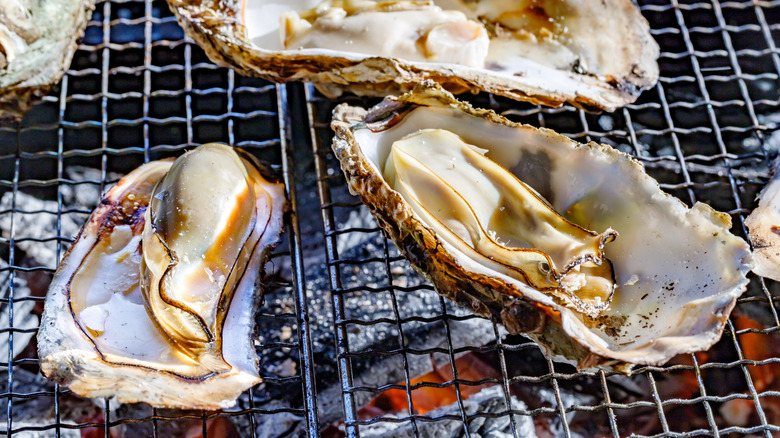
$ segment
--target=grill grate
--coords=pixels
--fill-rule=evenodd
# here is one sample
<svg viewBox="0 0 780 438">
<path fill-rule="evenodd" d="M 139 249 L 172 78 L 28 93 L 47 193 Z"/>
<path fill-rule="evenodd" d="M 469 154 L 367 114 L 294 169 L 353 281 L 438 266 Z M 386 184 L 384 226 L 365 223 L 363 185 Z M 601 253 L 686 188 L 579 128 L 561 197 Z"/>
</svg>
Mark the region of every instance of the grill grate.
<svg viewBox="0 0 780 438">
<path fill-rule="evenodd" d="M 0 364 L 5 383 L 0 391 L 0 431 L 10 436 L 169 436 L 191 428 L 211 436 L 220 418 L 229 418 L 244 436 L 333 436 L 332 422 L 341 419 L 346 436 L 381 436 L 381 427 L 419 437 L 446 430 L 463 436 L 486 435 L 486 425 L 503 423 L 510 436 L 525 437 L 529 426 L 556 436 L 772 436 L 780 433 L 780 383 L 773 380 L 780 355 L 777 283 L 754 276 L 719 344 L 706 353 L 685 356 L 664 367 L 642 367 L 628 377 L 601 371 L 582 373 L 544 359 L 537 346 L 519 337 L 503 337 L 501 329 L 442 300 L 409 266 L 348 190 L 330 148 L 330 112 L 336 103 L 323 98 L 308 84 L 273 85 L 214 66 L 183 34 L 163 1 L 122 0 L 99 3 L 72 65 L 61 85 L 19 123 L 0 126 L 0 257 L 9 263 L 0 267 L 0 348 L 8 350 Z M 263 384 L 243 394 L 236 408 L 223 412 L 181 411 L 115 405 L 104 399 L 98 408 L 39 377 L 34 347 L 22 348 L 34 333 L 49 278 L 76 231 L 108 185 L 144 161 L 180 154 L 185 148 L 211 141 L 220 141 L 242 147 L 276 166 L 285 181 L 293 210 L 285 238 L 269 261 L 266 298 L 257 318 Z M 780 1 L 641 1 L 661 50 L 661 81 L 634 104 L 610 114 L 589 114 L 571 107 L 542 108 L 487 95 L 466 97 L 477 106 L 491 108 L 514 120 L 554 129 L 578 140 L 608 143 L 636 157 L 668 192 L 689 203 L 701 200 L 732 216 L 735 234 L 746 236 L 743 221 L 768 175 L 768 167 L 780 149 L 780 50 Z M 400 390 L 408 413 L 368 415 L 360 409 L 371 397 Z M 422 413 L 415 395 L 427 388 L 453 388 L 453 406 Z M 469 353 L 495 365 L 495 375 L 476 375 L 455 361 Z M 496 409 L 476 409 L 471 393 L 478 385 L 495 385 Z M 433 359 L 447 377 L 438 382 L 416 379 Z M 377 100 L 344 97 L 340 100 L 368 106 Z"/>
<path fill-rule="evenodd" d="M 334 324 L 338 341 L 346 432 L 349 437 L 374 430 L 377 423 L 406 423 L 411 434 L 424 437 L 432 429 L 420 429 L 424 423 L 458 422 L 462 436 L 476 434 L 481 417 L 556 417 L 560 420 L 552 436 L 624 436 L 631 433 L 658 436 L 772 436 L 780 431 L 775 407 L 780 393 L 764 378 L 757 382 L 755 376 L 775 374 L 778 350 L 757 358 L 743 346 L 747 338 L 771 344 L 780 324 L 775 306 L 777 289 L 773 282 L 754 277 L 748 293 L 741 298 L 736 311 L 763 319 L 761 328 L 740 328 L 730 321 L 723 339 L 708 356 L 690 355 L 664 367 L 644 367 L 636 370 L 629 381 L 642 384 L 640 392 L 631 397 L 612 398 L 626 391 L 624 379 L 603 371 L 578 373 L 569 367 L 543 360 L 537 346 L 530 343 L 503 343 L 495 327 L 493 345 L 452 345 L 450 328 L 471 316 L 455 316 L 443 299 L 434 315 L 401 316 L 397 305 L 400 296 L 418 291 L 434 294 L 426 284 L 411 289 L 395 286 L 391 265 L 402 259 L 377 228 L 343 227 L 344 218 L 364 208 L 349 196 L 329 146 L 332 135 L 328 127 L 333 103 L 319 97 L 311 88 L 307 96 L 314 125 L 313 138 L 330 270 Z M 747 236 L 742 222 L 768 174 L 768 163 L 778 155 L 777 121 L 779 60 L 776 45 L 780 32 L 780 2 L 670 2 L 662 1 L 640 2 L 661 47 L 661 80 L 655 88 L 645 92 L 638 102 L 612 114 L 594 115 L 570 107 L 547 109 L 483 95 L 469 98 L 475 106 L 491 108 L 514 120 L 554 129 L 579 140 L 608 143 L 638 158 L 667 191 L 689 203 L 703 201 L 732 216 L 737 234 Z M 501 376 L 479 380 L 459 378 L 454 366 L 445 382 L 412 383 L 408 364 L 414 357 L 440 354 L 451 365 L 458 354 L 477 351 L 496 354 Z M 359 407 L 372 395 L 395 388 L 405 391 L 408 412 L 414 412 L 413 393 L 427 387 L 454 387 L 458 409 L 448 414 L 427 413 L 361 417 Z M 392 303 L 392 313 L 380 322 L 397 332 L 397 342 L 388 348 L 361 349 L 350 346 L 350 329 L 381 321 L 365 321 L 352 317 L 348 308 L 351 300 L 361 300 L 365 290 Z M 363 385 L 355 367 L 375 355 L 399 356 L 403 372 L 397 385 Z M 498 413 L 466 413 L 463 389 L 487 382 L 500 385 L 504 405 Z M 410 321 L 424 321 L 446 331 L 446 346 L 420 349 L 409 347 L 403 331 Z M 545 386 L 555 396 L 548 405 L 520 410 L 510 406 L 513 386 Z M 382 243 L 368 258 L 351 259 L 341 256 L 350 247 L 338 244 L 345 234 L 374 233 Z M 353 267 L 368 264 L 388 277 L 384 286 L 375 289 L 373 283 L 344 286 L 344 279 Z M 747 400 L 756 417 L 737 425 L 724 421 L 722 409 L 731 400 Z M 566 400 L 563 389 L 578 384 L 592 389 L 596 401 L 586 403 Z M 537 362 L 532 372 L 512 370 L 507 358 L 511 353 L 513 361 L 524 355 Z M 685 394 L 670 398 L 669 381 L 685 382 L 692 386 Z M 653 415 L 655 426 L 640 432 L 631 422 Z M 591 431 L 576 422 L 578 415 L 605 427 Z M 679 412 L 687 408 L 700 421 L 680 421 Z M 513 436 L 524 436 L 514 420 L 509 431 Z M 719 377 L 730 381 L 719 387 Z"/>
<path fill-rule="evenodd" d="M 164 1 L 99 2 L 73 63 L 61 85 L 19 124 L 0 127 L 2 181 L 0 190 L 6 195 L 3 212 L 10 226 L 0 245 L 9 262 L 7 295 L 1 299 L 9 313 L 30 300 L 42 307 L 46 286 L 21 298 L 17 294 L 15 278 L 26 274 L 26 284 L 48 281 L 65 249 L 73 240 L 74 230 L 65 231 L 62 224 L 74 219 L 79 224 L 100 200 L 100 194 L 120 176 L 148 160 L 179 155 L 185 148 L 215 140 L 239 146 L 271 163 L 285 180 L 291 205 L 295 206 L 294 182 L 290 172 L 287 90 L 259 80 L 244 78 L 210 63 L 199 48 L 186 39 Z M 264 334 L 257 344 L 264 384 L 243 395 L 235 409 L 219 413 L 191 412 L 157 409 L 116 409 L 106 400 L 98 411 L 79 405 L 83 413 L 63 412 L 73 406 L 74 397 L 66 388 L 38 383 L 39 390 L 32 390 L 19 378 L 38 371 L 34 352 L 14 361 L 12 344 L 19 333 L 35 333 L 37 329 L 15 329 L 12 317 L 1 335 L 8 338 L 8 353 L 0 371 L 6 376 L 2 392 L 3 432 L 15 437 L 37 432 L 44 436 L 79 436 L 174 436 L 190 429 L 202 429 L 203 437 L 217 416 L 232 417 L 255 437 L 259 417 L 307 416 L 310 434 L 317 434 L 316 402 L 312 395 L 314 378 L 303 288 L 300 237 L 295 216 L 291 215 L 285 238 L 270 257 L 268 272 L 283 270 L 289 275 L 268 277 L 266 302 L 256 319 Z M 83 208 L 67 208 L 67 192 L 92 190 L 94 194 Z M 80 165 L 96 169 L 91 177 L 75 179 L 68 172 Z M 25 405 L 42 405 L 44 418 L 26 418 Z M 286 403 L 268 404 L 269 394 L 293 393 Z M 39 258 L 31 258 L 37 249 L 57 254 L 48 265 Z M 274 356 L 292 358 L 296 365 L 292 370 L 280 368 Z M 41 209 L 30 210 L 30 195 L 47 201 Z M 34 226 L 35 221 L 47 222 L 54 217 L 56 227 Z M 269 305 L 282 302 L 286 307 Z"/>
</svg>

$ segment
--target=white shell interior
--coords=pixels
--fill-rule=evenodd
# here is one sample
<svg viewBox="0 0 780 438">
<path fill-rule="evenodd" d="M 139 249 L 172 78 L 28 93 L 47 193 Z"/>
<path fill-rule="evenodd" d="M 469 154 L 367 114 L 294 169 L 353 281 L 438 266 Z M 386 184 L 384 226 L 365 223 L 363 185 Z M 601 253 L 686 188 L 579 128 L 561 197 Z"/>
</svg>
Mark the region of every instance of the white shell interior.
<svg viewBox="0 0 780 438">
<path fill-rule="evenodd" d="M 568 15 L 566 20 L 558 20 L 567 33 L 556 38 L 531 38 L 524 39 L 504 38 L 491 40 L 484 66 L 472 66 L 424 61 L 410 62 L 423 68 L 446 68 L 453 74 L 477 75 L 486 71 L 507 81 L 518 81 L 527 86 L 571 96 L 581 95 L 595 100 L 604 99 L 594 87 L 610 89 L 601 79 L 573 72 L 573 65 L 601 78 L 607 75 L 620 78 L 629 74 L 634 63 L 642 64 L 642 68 L 651 71 L 650 76 L 657 75 L 657 47 L 653 41 L 646 49 L 635 45 L 623 36 L 626 29 L 636 27 L 632 20 L 641 18 L 638 12 L 626 13 L 620 2 L 606 4 L 596 1 L 547 0 L 544 5 L 552 10 L 559 10 Z M 243 21 L 249 39 L 257 49 L 278 52 L 287 55 L 333 56 L 357 61 L 378 55 L 355 52 L 349 48 L 360 45 L 367 47 L 388 45 L 388 40 L 400 38 L 410 33 L 399 29 L 363 33 L 373 40 L 360 43 L 347 38 L 339 49 L 307 48 L 285 51 L 280 36 L 280 18 L 285 12 L 306 10 L 319 6 L 322 0 L 293 0 L 286 2 L 275 0 L 246 0 Z M 477 18 L 460 0 L 435 0 L 435 4 L 445 10 L 461 10 L 473 19 Z M 484 0 L 480 3 L 492 8 L 509 7 L 527 7 L 523 1 L 497 2 Z M 392 29 L 392 22 L 383 26 Z"/>
<path fill-rule="evenodd" d="M 128 225 L 117 224 L 109 229 L 102 228 L 103 221 L 111 221 L 117 207 L 114 203 L 135 194 L 135 184 L 154 185 L 170 167 L 170 162 L 159 161 L 145 164 L 127 176 L 107 193 L 106 200 L 94 212 L 57 270 L 48 293 L 38 343 L 42 369 L 47 376 L 60 380 L 76 393 L 87 397 L 117 397 L 120 402 L 146 402 L 156 406 L 213 409 L 231 407 L 242 390 L 260 381 L 252 333 L 258 291 L 256 283 L 264 257 L 260 255 L 277 242 L 281 229 L 285 202 L 283 185 L 262 181 L 257 182 L 268 195 L 273 204 L 265 231 L 255 247 L 255 253 L 235 290 L 222 327 L 222 357 L 231 368 L 222 373 L 204 375 L 203 369 L 174 348 L 152 320 L 144 305 L 140 290 L 141 234 L 144 223 L 136 223 L 135 230 Z M 264 206 L 269 200 L 265 198 L 260 201 Z"/>
<path fill-rule="evenodd" d="M 601 355 L 630 362 L 651 363 L 667 360 L 670 353 L 693 351 L 713 343 L 720 335 L 719 327 L 746 284 L 745 272 L 750 269 L 750 256 L 744 241 L 727 232 L 727 219 L 704 204 L 698 204 L 690 209 L 677 199 L 663 193 L 656 182 L 642 171 L 640 166 L 628 157 L 606 146 L 579 144 L 555 133 L 524 126 L 514 128 L 498 124 L 451 109 L 423 107 L 406 114 L 400 123 L 384 131 L 374 132 L 369 129 L 357 129 L 354 134 L 362 151 L 380 174 L 393 141 L 424 128 L 446 129 L 459 135 L 468 143 L 487 150 L 486 155 L 503 166 L 542 194 L 560 214 L 576 204 L 583 217 L 567 219 L 599 233 L 611 226 L 620 236 L 607 246 L 605 252 L 614 265 L 617 287 L 611 307 L 601 315 L 611 321 L 607 324 L 590 324 L 578 313 L 555 305 L 549 297 L 510 278 L 490 271 L 466 258 L 458 258 L 467 269 L 503 278 L 506 282 L 514 284 L 532 299 L 560 310 L 563 329 L 588 349 Z"/>
<path fill-rule="evenodd" d="M 780 175 L 777 171 L 780 161 L 775 161 L 773 165 L 774 175 L 761 192 L 758 205 L 744 221 L 749 230 L 749 237 L 753 246 L 753 252 L 755 264 L 753 271 L 758 275 L 780 281 L 780 235 L 778 231 L 780 227 Z"/>
</svg>

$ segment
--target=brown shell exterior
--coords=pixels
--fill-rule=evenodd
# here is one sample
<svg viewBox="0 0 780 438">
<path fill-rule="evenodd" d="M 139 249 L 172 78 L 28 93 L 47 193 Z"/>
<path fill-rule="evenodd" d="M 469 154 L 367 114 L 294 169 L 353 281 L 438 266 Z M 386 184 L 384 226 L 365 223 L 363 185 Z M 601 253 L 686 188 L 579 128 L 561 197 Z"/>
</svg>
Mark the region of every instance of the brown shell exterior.
<svg viewBox="0 0 780 438">
<path fill-rule="evenodd" d="M 64 6 L 58 11 L 58 16 L 50 23 L 55 29 L 48 29 L 39 40 L 49 40 L 42 52 L 38 50 L 22 53 L 20 57 L 25 57 L 25 63 L 30 67 L 25 70 L 14 70 L 14 62 L 0 72 L 0 119 L 20 119 L 39 99 L 48 94 L 55 85 L 59 83 L 70 64 L 95 6 L 95 0 L 69 0 L 72 4 Z M 29 57 L 36 57 L 35 62 L 29 63 Z M 63 19 L 67 24 L 63 27 Z"/>
<path fill-rule="evenodd" d="M 567 103 L 588 110 L 614 110 L 623 105 L 634 102 L 642 90 L 654 85 L 658 78 L 658 72 L 656 67 L 657 45 L 649 34 L 647 22 L 629 0 L 616 0 L 618 6 L 629 14 L 636 14 L 636 22 L 626 30 L 625 38 L 634 40 L 644 48 L 653 47 L 642 51 L 641 59 L 637 60 L 625 78 L 607 77 L 602 88 L 603 99 L 593 99 L 579 94 L 569 95 L 514 82 L 509 86 L 506 79 L 492 75 L 486 70 L 466 76 L 459 76 L 446 67 L 426 68 L 395 58 L 372 57 L 361 60 L 353 60 L 341 57 L 285 54 L 258 49 L 247 38 L 242 16 L 243 2 L 238 0 L 168 0 L 168 4 L 188 36 L 194 39 L 212 61 L 221 66 L 234 69 L 244 75 L 260 77 L 274 82 L 301 81 L 313 81 L 323 93 L 330 97 L 338 97 L 345 89 L 359 95 L 382 96 L 410 91 L 416 84 L 425 80 L 433 80 L 449 91 L 456 94 L 481 91 L 535 104 L 557 107 Z M 642 66 L 652 62 L 654 67 L 648 69 Z"/>
</svg>

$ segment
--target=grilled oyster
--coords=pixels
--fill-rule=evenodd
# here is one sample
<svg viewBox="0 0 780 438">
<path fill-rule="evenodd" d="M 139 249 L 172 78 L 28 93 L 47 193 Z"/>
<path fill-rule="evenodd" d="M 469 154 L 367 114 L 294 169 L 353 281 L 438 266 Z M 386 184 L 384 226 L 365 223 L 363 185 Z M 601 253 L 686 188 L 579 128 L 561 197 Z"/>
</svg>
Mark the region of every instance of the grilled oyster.
<svg viewBox="0 0 780 438">
<path fill-rule="evenodd" d="M 759 204 L 744 221 L 749 231 L 749 239 L 753 247 L 753 252 L 755 263 L 753 270 L 758 275 L 780 281 L 780 175 L 778 171 L 779 160 L 772 164 L 772 177 L 760 195 Z"/>
<path fill-rule="evenodd" d="M 89 219 L 58 268 L 48 293 L 38 343 L 43 374 L 85 397 L 116 397 L 121 402 L 145 402 L 157 406 L 212 409 L 230 407 L 242 391 L 259 381 L 256 353 L 251 337 L 254 307 L 258 292 L 256 283 L 263 261 L 280 236 L 285 199 L 282 186 L 263 179 L 259 163 L 248 155 L 224 145 L 208 144 L 186 153 L 175 161 L 149 162 L 130 173 L 111 189 Z"/>
<path fill-rule="evenodd" d="M 59 81 L 70 63 L 77 46 L 77 42 L 83 33 L 94 6 L 94 0 L 71 0 L 62 2 L 21 0 L 3 0 L 0 4 L 0 118 L 14 117 L 18 118 L 31 107 L 35 99 L 45 95 L 51 87 Z"/>
<path fill-rule="evenodd" d="M 343 0 L 280 2 L 273 0 L 252 0 L 245 2 L 190 0 L 167 0 L 187 33 L 200 44 L 213 61 L 244 73 L 276 81 L 307 80 L 317 83 L 322 91 L 332 97 L 347 89 L 359 94 L 378 95 L 409 89 L 421 80 L 434 79 L 453 92 L 482 90 L 516 99 L 553 106 L 568 102 L 581 107 L 611 110 L 634 101 L 642 89 L 652 86 L 658 79 L 658 46 L 650 35 L 648 24 L 631 0 L 528 0 L 494 1 L 447 0 L 399 1 Z"/>
<path fill-rule="evenodd" d="M 369 207 L 382 228 L 418 270 L 432 282 L 439 293 L 503 325 L 512 333 L 524 332 L 541 344 L 549 355 L 584 368 L 599 366 L 625 371 L 633 364 L 661 364 L 677 354 L 705 349 L 718 340 L 732 307 L 747 285 L 746 273 L 751 267 L 751 257 L 745 242 L 729 233 L 730 217 L 698 203 L 691 208 L 663 192 L 635 160 L 605 145 L 581 144 L 551 131 L 513 123 L 490 111 L 476 109 L 455 99 L 434 83 L 425 83 L 400 98 L 389 98 L 369 111 L 341 104 L 335 111 L 332 126 L 336 133 L 333 146 L 351 190 Z M 557 271 L 578 274 L 568 278 L 555 274 L 557 265 L 576 267 Z M 531 256 L 513 258 L 523 251 Z M 539 238 L 541 233 L 557 238 Z"/>
</svg>

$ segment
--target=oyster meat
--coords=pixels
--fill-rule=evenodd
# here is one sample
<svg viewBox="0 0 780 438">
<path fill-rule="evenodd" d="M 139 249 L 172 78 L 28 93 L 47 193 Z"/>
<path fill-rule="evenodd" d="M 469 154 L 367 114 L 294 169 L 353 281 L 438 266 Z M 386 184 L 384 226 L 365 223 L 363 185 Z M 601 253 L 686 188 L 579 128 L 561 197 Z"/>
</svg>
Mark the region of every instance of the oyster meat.
<svg viewBox="0 0 780 438">
<path fill-rule="evenodd" d="M 568 102 L 584 108 L 612 110 L 635 100 L 641 91 L 657 82 L 659 48 L 650 35 L 648 24 L 631 0 L 510 0 L 411 0 L 389 1 L 353 0 L 302 0 L 287 2 L 275 0 L 249 0 L 242 2 L 191 0 L 167 0 L 187 33 L 200 44 L 213 61 L 244 73 L 276 81 L 307 80 L 317 83 L 322 92 L 332 97 L 347 89 L 358 94 L 379 95 L 409 89 L 422 80 L 432 79 L 454 92 L 481 90 L 525 101 L 555 106 Z"/>
<path fill-rule="evenodd" d="M 1 0 L 0 5 L 0 118 L 19 117 L 31 107 L 35 100 L 46 94 L 52 86 L 58 83 L 70 63 L 77 48 L 77 42 L 83 33 L 94 7 L 94 0 L 67 0 L 63 1 L 45 0 Z"/>
<path fill-rule="evenodd" d="M 745 220 L 745 224 L 749 231 L 749 239 L 753 248 L 754 264 L 753 272 L 761 276 L 780 281 L 780 174 L 778 174 L 778 167 L 780 161 L 775 161 L 772 166 L 773 176 L 761 193 L 758 205 Z"/>
<path fill-rule="evenodd" d="M 264 179 L 261 163 L 242 151 L 218 144 L 207 144 L 188 152 L 175 161 L 165 160 L 146 163 L 126 176 L 106 194 L 59 265 L 47 296 L 38 342 L 42 372 L 49 378 L 67 386 L 79 395 L 90 397 L 115 397 L 121 402 L 145 402 L 155 406 L 208 409 L 231 407 L 240 393 L 260 381 L 252 334 L 255 306 L 259 292 L 257 281 L 266 257 L 279 238 L 286 201 L 282 185 Z"/>
<path fill-rule="evenodd" d="M 336 108 L 332 125 L 336 133 L 332 147 L 347 178 L 349 187 L 370 209 L 383 229 L 410 261 L 446 297 L 502 324 L 512 333 L 523 332 L 538 342 L 550 356 L 586 368 L 599 366 L 626 372 L 634 364 L 661 365 L 676 354 L 706 349 L 720 338 L 725 322 L 747 284 L 746 273 L 751 267 L 751 255 L 745 241 L 729 233 L 731 218 L 699 202 L 691 208 L 664 192 L 633 158 L 605 145 L 581 144 L 549 130 L 513 123 L 491 111 L 475 109 L 457 100 L 435 83 L 425 82 L 399 98 L 392 97 L 368 111 L 343 104 Z"/>
</svg>

